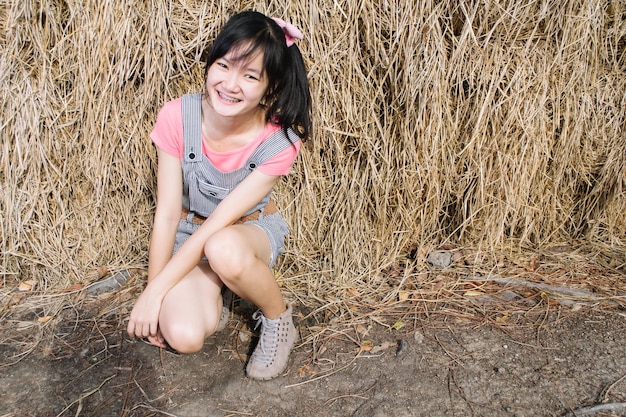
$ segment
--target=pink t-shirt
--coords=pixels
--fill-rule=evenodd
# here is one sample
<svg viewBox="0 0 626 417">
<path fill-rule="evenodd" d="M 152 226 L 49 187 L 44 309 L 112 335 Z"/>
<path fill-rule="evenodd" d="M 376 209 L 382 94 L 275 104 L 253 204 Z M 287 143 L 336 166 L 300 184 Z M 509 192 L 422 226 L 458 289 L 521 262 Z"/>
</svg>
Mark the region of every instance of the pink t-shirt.
<svg viewBox="0 0 626 417">
<path fill-rule="evenodd" d="M 165 152 L 182 160 L 184 149 L 182 114 L 181 106 L 182 98 L 178 98 L 166 103 L 160 111 L 150 137 L 155 144 Z M 282 127 L 268 123 L 262 133 L 252 141 L 243 147 L 228 152 L 218 152 L 210 150 L 203 139 L 202 152 L 219 171 L 229 172 L 243 167 L 249 158 L 262 142 Z M 300 141 L 297 141 L 294 146 L 290 146 L 258 167 L 259 171 L 267 175 L 287 175 L 300 149 Z"/>
</svg>

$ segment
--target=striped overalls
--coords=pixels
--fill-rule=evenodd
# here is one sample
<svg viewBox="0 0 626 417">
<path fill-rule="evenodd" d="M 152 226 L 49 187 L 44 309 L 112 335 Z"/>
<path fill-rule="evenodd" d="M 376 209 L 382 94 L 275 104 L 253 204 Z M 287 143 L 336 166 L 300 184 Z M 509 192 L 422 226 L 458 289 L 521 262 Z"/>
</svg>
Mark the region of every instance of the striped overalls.
<svg viewBox="0 0 626 417">
<path fill-rule="evenodd" d="M 288 130 L 289 138 L 281 128 L 265 140 L 254 152 L 243 167 L 227 173 L 219 171 L 202 152 L 201 120 L 202 116 L 201 104 L 202 94 L 184 95 L 182 101 L 182 108 L 184 143 L 184 152 L 182 161 L 183 179 L 183 209 L 184 217 L 179 224 L 174 252 L 178 250 L 191 234 L 197 230 L 202 222 L 197 220 L 207 218 L 222 200 L 232 190 L 256 168 L 300 139 L 292 130 Z M 271 267 L 283 250 L 284 238 L 289 232 L 288 226 L 280 214 L 275 210 L 269 193 L 241 219 L 241 223 L 254 224 L 262 228 L 270 240 L 272 251 Z"/>
</svg>

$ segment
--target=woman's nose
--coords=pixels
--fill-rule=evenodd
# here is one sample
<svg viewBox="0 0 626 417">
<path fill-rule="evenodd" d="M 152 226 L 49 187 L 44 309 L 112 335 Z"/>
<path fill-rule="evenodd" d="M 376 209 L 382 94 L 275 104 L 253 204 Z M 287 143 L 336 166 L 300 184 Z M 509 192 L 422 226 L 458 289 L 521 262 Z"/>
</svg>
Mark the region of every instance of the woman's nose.
<svg viewBox="0 0 626 417">
<path fill-rule="evenodd" d="M 236 90 L 238 85 L 238 78 L 237 71 L 229 71 L 224 80 L 223 81 L 224 86 L 231 91 L 232 91 Z"/>
</svg>

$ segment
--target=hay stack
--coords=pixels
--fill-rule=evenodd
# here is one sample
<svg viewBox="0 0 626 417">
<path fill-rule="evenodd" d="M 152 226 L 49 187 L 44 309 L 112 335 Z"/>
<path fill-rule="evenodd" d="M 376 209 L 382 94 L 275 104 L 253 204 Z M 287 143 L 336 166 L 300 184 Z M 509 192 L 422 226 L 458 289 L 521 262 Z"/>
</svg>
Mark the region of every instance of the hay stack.
<svg viewBox="0 0 626 417">
<path fill-rule="evenodd" d="M 314 100 L 315 133 L 311 145 L 304 149 L 293 175 L 281 183 L 276 197 L 293 229 L 288 252 L 278 268 L 283 281 L 299 298 L 324 302 L 348 287 L 376 292 L 378 273 L 391 264 L 412 244 L 433 247 L 446 243 L 489 249 L 506 246 L 534 247 L 581 238 L 619 248 L 626 246 L 626 5 L 624 1 L 562 0 L 555 2 L 411 2 L 371 0 L 292 3 L 284 9 L 258 1 L 121 2 L 111 1 L 9 0 L 0 5 L 0 86 L 0 180 L 0 231 L 2 238 L 0 273 L 6 286 L 33 277 L 45 291 L 97 279 L 97 268 L 104 265 L 111 270 L 145 265 L 154 199 L 155 155 L 147 137 L 160 106 L 168 99 L 202 88 L 200 54 L 229 14 L 250 7 L 294 21 L 307 36 L 300 45 L 308 62 Z"/>
</svg>

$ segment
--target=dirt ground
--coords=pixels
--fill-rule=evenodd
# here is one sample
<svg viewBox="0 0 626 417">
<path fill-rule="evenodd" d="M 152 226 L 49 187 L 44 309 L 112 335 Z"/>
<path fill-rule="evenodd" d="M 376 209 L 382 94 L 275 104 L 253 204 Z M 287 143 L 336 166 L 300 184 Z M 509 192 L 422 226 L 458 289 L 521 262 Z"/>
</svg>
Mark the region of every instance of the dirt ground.
<svg viewBox="0 0 626 417">
<path fill-rule="evenodd" d="M 25 355 L 16 340 L 0 345 L 0 417 L 97 416 L 265 416 L 298 416 L 302 417 L 341 416 L 613 416 L 626 414 L 626 316 L 623 311 L 589 307 L 554 306 L 551 311 L 514 313 L 503 322 L 433 317 L 406 317 L 400 330 L 371 323 L 355 332 L 325 329 L 312 338 L 307 330 L 313 324 L 304 319 L 298 323 L 304 342 L 296 346 L 284 375 L 265 383 L 245 378 L 244 369 L 246 357 L 255 341 L 247 318 L 251 312 L 244 304 L 234 310 L 228 328 L 207 341 L 202 351 L 193 355 L 182 355 L 150 346 L 140 340 L 131 340 L 124 332 L 124 311 L 114 312 L 102 319 L 107 300 L 94 300 L 64 311 L 50 342 Z M 294 306 L 298 315 L 304 318 L 303 308 Z"/>
</svg>

